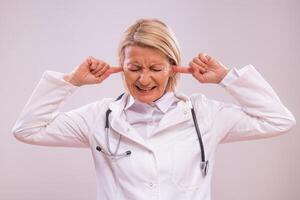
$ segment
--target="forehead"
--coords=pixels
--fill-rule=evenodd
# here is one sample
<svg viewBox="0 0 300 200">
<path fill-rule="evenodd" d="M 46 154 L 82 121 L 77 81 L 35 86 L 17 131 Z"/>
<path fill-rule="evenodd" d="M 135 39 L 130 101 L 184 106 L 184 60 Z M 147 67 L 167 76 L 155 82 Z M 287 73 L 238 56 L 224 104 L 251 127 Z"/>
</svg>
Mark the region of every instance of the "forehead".
<svg viewBox="0 0 300 200">
<path fill-rule="evenodd" d="M 143 63 L 154 62 L 168 62 L 168 58 L 167 57 L 164 53 L 157 49 L 149 47 L 144 47 L 133 45 L 135 46 L 127 46 L 124 51 L 125 62 L 139 62 Z"/>
</svg>

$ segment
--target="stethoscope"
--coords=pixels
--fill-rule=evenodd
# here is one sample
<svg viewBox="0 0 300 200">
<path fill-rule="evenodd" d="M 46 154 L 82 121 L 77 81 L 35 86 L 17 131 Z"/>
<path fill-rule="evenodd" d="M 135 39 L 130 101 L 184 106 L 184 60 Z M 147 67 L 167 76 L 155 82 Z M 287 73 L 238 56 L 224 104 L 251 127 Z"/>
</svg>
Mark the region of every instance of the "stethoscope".
<svg viewBox="0 0 300 200">
<path fill-rule="evenodd" d="M 112 109 L 107 109 L 105 117 L 105 137 L 106 141 L 107 151 L 102 148 L 99 146 L 96 147 L 96 151 L 97 150 L 105 154 L 106 156 L 115 158 L 119 158 L 132 155 L 131 154 L 131 150 L 126 150 L 128 151 L 122 153 L 118 153 L 122 137 L 121 133 L 120 135 L 119 133 L 119 138 L 116 147 L 114 151 L 113 152 L 110 145 L 109 136 L 109 116 L 112 111 L 110 110 Z M 209 161 L 205 159 L 205 154 L 204 147 L 202 139 L 197 121 L 196 115 L 194 109 L 190 100 L 187 100 L 188 105 L 191 110 L 191 112 L 195 129 L 197 134 L 198 139 L 201 152 L 201 159 L 200 166 L 202 173 L 204 177 L 206 176 L 208 171 Z M 116 101 L 120 100 L 124 94 L 123 92 L 115 101 Z"/>
</svg>

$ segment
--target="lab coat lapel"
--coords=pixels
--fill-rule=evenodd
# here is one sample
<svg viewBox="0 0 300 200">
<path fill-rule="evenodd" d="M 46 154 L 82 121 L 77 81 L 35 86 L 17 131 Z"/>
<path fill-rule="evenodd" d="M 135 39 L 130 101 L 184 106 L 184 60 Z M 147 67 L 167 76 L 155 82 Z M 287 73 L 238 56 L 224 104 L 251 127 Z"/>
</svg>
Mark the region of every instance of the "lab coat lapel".
<svg viewBox="0 0 300 200">
<path fill-rule="evenodd" d="M 152 135 L 152 136 L 162 131 L 167 128 L 187 121 L 192 119 L 191 116 L 190 109 L 186 101 L 179 101 L 178 104 L 178 106 L 173 110 L 165 115 L 161 121 L 158 128 Z"/>
<path fill-rule="evenodd" d="M 128 94 L 125 94 L 119 101 L 115 101 L 111 103 L 110 102 L 109 108 L 112 110 L 110 118 L 110 128 L 111 128 L 118 133 L 123 136 L 143 146 L 147 147 L 147 146 L 143 138 L 139 135 L 138 134 L 133 127 L 129 124 L 127 122 L 122 115 L 123 115 L 123 111 L 126 104 Z"/>
</svg>

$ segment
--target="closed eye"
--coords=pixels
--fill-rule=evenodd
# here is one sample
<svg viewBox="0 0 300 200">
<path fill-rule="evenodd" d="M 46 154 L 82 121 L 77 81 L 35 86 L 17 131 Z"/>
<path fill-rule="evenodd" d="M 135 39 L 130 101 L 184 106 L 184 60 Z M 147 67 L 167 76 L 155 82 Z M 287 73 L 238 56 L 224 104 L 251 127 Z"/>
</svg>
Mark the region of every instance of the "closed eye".
<svg viewBox="0 0 300 200">
<path fill-rule="evenodd" d="M 131 64 L 128 69 L 133 72 L 135 72 L 141 70 L 141 67 L 140 66 Z"/>
<path fill-rule="evenodd" d="M 163 67 L 158 65 L 154 65 L 150 67 L 151 70 L 155 72 L 159 72 L 163 70 Z"/>
<path fill-rule="evenodd" d="M 161 69 L 157 69 L 155 68 L 150 70 L 157 72 L 159 72 L 163 70 Z"/>
<path fill-rule="evenodd" d="M 140 68 L 129 68 L 130 71 L 135 72 L 140 70 Z"/>
</svg>

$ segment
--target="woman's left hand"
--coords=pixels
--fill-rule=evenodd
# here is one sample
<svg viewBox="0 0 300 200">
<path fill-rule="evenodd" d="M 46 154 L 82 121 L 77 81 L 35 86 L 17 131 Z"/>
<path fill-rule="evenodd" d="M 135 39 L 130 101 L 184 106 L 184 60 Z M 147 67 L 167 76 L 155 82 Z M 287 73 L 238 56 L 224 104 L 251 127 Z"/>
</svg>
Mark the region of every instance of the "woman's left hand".
<svg viewBox="0 0 300 200">
<path fill-rule="evenodd" d="M 229 69 L 220 62 L 214 58 L 204 53 L 201 53 L 190 62 L 188 67 L 173 66 L 173 72 L 185 73 L 189 73 L 193 75 L 199 82 L 204 83 L 217 83 L 221 82 L 224 77 L 225 77 L 229 70 Z"/>
</svg>

